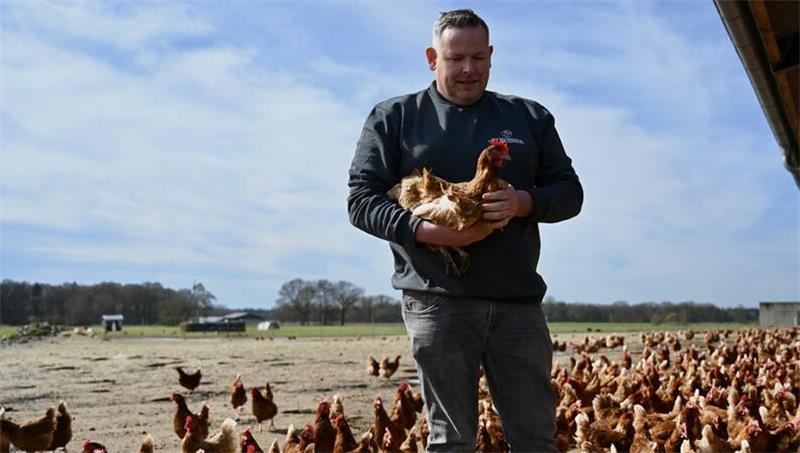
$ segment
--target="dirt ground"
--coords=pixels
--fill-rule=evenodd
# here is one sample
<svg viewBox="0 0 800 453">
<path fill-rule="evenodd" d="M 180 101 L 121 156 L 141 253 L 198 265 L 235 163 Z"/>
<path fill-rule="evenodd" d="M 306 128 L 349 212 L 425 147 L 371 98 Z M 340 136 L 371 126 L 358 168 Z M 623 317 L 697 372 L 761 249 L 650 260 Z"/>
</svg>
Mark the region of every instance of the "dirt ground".
<svg viewBox="0 0 800 453">
<path fill-rule="evenodd" d="M 264 449 L 277 437 L 282 446 L 287 426 L 312 424 L 317 403 L 338 393 L 343 397 L 345 412 L 356 436 L 372 423 L 372 400 L 378 393 L 391 402 L 398 384 L 407 380 L 418 390 L 416 371 L 406 336 L 258 341 L 251 339 L 196 339 L 114 338 L 110 340 L 74 336 L 67 338 L 56 337 L 33 343 L 0 347 L 0 406 L 6 407 L 6 416 L 17 422 L 41 416 L 47 407 L 64 400 L 73 417 L 73 438 L 68 447 L 68 451 L 80 451 L 82 441 L 88 437 L 105 445 L 113 452 L 135 452 L 146 433 L 153 434 L 157 451 L 180 452 L 180 441 L 172 429 L 173 404 L 168 397 L 175 390 L 186 395 L 190 409 L 197 411 L 204 400 L 211 408 L 212 434 L 225 418 L 237 416 L 228 404 L 227 387 L 237 373 L 241 374 L 246 387 L 271 385 L 279 411 L 274 430 L 252 430 Z M 366 356 L 402 355 L 398 372 L 389 380 L 368 377 L 364 365 Z M 174 365 L 203 369 L 202 384 L 190 395 L 178 385 Z M 238 421 L 240 430 L 255 422 L 249 411 L 249 402 Z M 561 335 L 558 340 L 580 341 L 584 335 Z M 567 352 L 556 354 L 556 361 L 567 360 Z M 608 354 L 617 360 L 619 349 Z"/>
</svg>

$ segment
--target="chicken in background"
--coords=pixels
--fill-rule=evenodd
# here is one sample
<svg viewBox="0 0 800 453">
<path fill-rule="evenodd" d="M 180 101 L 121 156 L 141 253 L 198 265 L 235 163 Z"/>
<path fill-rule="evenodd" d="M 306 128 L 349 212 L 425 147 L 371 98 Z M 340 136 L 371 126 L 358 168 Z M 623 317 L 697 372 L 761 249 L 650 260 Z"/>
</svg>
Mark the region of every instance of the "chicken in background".
<svg viewBox="0 0 800 453">
<path fill-rule="evenodd" d="M 488 233 L 492 231 L 491 221 L 483 220 L 482 194 L 508 188 L 509 184 L 499 177 L 499 170 L 510 160 L 508 144 L 504 141 L 494 138 L 478 157 L 476 172 L 473 178 L 469 181 L 454 183 L 435 176 L 426 168 L 404 178 L 388 192 L 388 197 L 413 214 L 436 224 L 462 230 L 473 227 Z M 446 269 L 452 270 L 458 275 L 463 273 L 469 266 L 469 254 L 461 248 L 451 247 L 428 246 L 435 252 L 441 255 L 445 262 Z M 456 252 L 455 259 L 451 252 Z"/>
<path fill-rule="evenodd" d="M 173 429 L 177 436 L 182 439 L 185 435 L 185 421 L 188 416 L 192 416 L 196 436 L 204 438 L 208 436 L 209 412 L 209 406 L 204 402 L 200 411 L 196 414 L 192 413 L 188 407 L 183 396 L 177 393 L 173 392 L 170 398 L 176 404 L 175 411 L 173 415 Z"/>
<path fill-rule="evenodd" d="M 643 406 L 637 404 L 634 407 L 634 422 L 633 420 L 634 434 L 630 450 L 633 453 L 656 453 L 658 451 L 658 444 L 650 437 L 649 428 L 646 411 Z"/>
<path fill-rule="evenodd" d="M 278 444 L 278 440 L 276 439 L 274 439 L 270 447 L 269 452 L 270 453 L 281 453 L 281 451 Z"/>
<path fill-rule="evenodd" d="M 330 402 L 326 400 L 322 400 L 318 405 L 315 416 L 314 433 L 315 451 L 328 453 L 333 451 L 336 438 L 337 432 L 331 423 L 330 416 Z"/>
<path fill-rule="evenodd" d="M 373 448 L 374 442 L 373 436 L 371 431 L 368 431 L 363 434 L 358 442 L 358 446 L 351 450 L 344 452 L 347 453 L 372 453 L 376 450 Z"/>
<path fill-rule="evenodd" d="M 475 447 L 475 451 L 479 453 L 494 453 L 496 449 L 492 442 L 491 437 L 486 426 L 486 420 L 482 413 L 479 417 L 478 429 L 476 443 Z"/>
<path fill-rule="evenodd" d="M 401 443 L 394 437 L 388 427 L 386 427 L 384 433 L 380 447 L 381 452 L 399 452 L 400 447 Z"/>
<path fill-rule="evenodd" d="M 198 387 L 201 381 L 202 375 L 201 369 L 199 367 L 194 373 L 188 373 L 184 371 L 182 367 L 176 366 L 173 368 L 178 372 L 178 376 L 179 384 L 191 392 Z"/>
<path fill-rule="evenodd" d="M 37 419 L 31 420 L 19 425 L 7 419 L 0 419 L 0 437 L 5 437 L 12 445 L 21 450 L 28 451 L 42 451 L 47 450 L 51 443 L 56 426 L 56 409 L 53 407 L 49 407 L 45 415 Z"/>
<path fill-rule="evenodd" d="M 392 404 L 390 418 L 394 422 L 408 430 L 412 429 L 415 425 L 416 419 L 415 403 L 413 397 L 413 393 L 410 388 L 410 386 L 407 382 L 399 385 L 396 391 L 395 399 Z"/>
<path fill-rule="evenodd" d="M 374 414 L 374 418 L 372 428 L 373 438 L 378 441 L 383 442 L 386 428 L 388 428 L 391 433 L 393 439 L 398 445 L 404 441 L 406 437 L 406 434 L 403 426 L 394 423 L 389 417 L 383 404 L 382 398 L 380 396 L 376 396 L 373 402 Z M 384 433 L 379 436 L 376 433 Z"/>
<path fill-rule="evenodd" d="M 188 416 L 185 425 L 186 433 L 181 443 L 181 451 L 184 453 L 195 453 L 201 449 L 209 453 L 236 453 L 237 441 L 235 432 L 236 422 L 232 419 L 228 418 L 223 421 L 219 432 L 206 440 L 197 435 L 194 430 L 193 421 L 192 416 Z"/>
<path fill-rule="evenodd" d="M 314 440 L 314 428 L 308 423 L 303 430 L 296 430 L 292 424 L 287 431 L 287 435 L 283 451 L 282 453 L 304 453 L 309 451 L 313 452 L 315 447 Z"/>
<path fill-rule="evenodd" d="M 374 357 L 370 355 L 367 359 L 366 364 L 366 371 L 369 376 L 375 376 L 375 377 L 379 376 L 379 370 L 380 366 L 378 361 Z"/>
<path fill-rule="evenodd" d="M 424 406 L 424 402 L 423 397 L 421 392 L 412 392 L 412 398 L 414 402 L 415 411 L 418 413 L 423 413 Z"/>
<path fill-rule="evenodd" d="M 420 441 L 424 450 L 427 450 L 427 443 L 429 432 L 427 417 L 423 411 L 419 425 Z"/>
<path fill-rule="evenodd" d="M 734 448 L 744 449 L 745 444 L 753 451 L 758 452 L 775 451 L 771 448 L 772 440 L 772 435 L 763 429 L 757 419 L 752 419 L 749 423 L 746 428 L 741 431 L 736 437 L 729 439 L 730 446 Z"/>
<path fill-rule="evenodd" d="M 91 439 L 87 438 L 82 445 L 82 453 L 109 453 L 105 446 L 97 442 L 91 441 Z"/>
<path fill-rule="evenodd" d="M 729 446 L 728 442 L 718 437 L 713 431 L 711 425 L 705 425 L 702 429 L 701 438 L 695 441 L 695 447 L 698 453 L 733 453 L 734 449 Z"/>
<path fill-rule="evenodd" d="M 263 451 L 251 432 L 251 428 L 249 425 L 241 434 L 240 440 L 239 442 L 241 453 L 263 453 Z"/>
<path fill-rule="evenodd" d="M 401 356 L 397 355 L 395 359 L 391 361 L 385 356 L 383 356 L 379 365 L 379 371 L 381 376 L 388 379 L 398 370 Z"/>
<path fill-rule="evenodd" d="M 482 414 L 485 416 L 487 429 L 492 439 L 493 444 L 503 452 L 508 451 L 507 445 L 500 418 L 492 403 L 486 400 L 483 400 L 483 410 Z"/>
<path fill-rule="evenodd" d="M 232 407 L 236 412 L 237 420 L 239 417 L 239 408 L 246 404 L 247 400 L 247 394 L 242 381 L 240 374 L 237 374 L 236 377 L 229 387 L 229 401 Z"/>
<path fill-rule="evenodd" d="M 154 453 L 154 440 L 151 434 L 147 434 L 143 440 L 137 452 L 138 453 Z"/>
<path fill-rule="evenodd" d="M 5 428 L 0 429 L 0 452 L 6 452 L 10 451 L 10 440 L 6 437 L 5 432 Z M 5 420 L 5 408 L 0 406 L 0 421 Z M 0 428 L 4 425 L 0 424 Z"/>
<path fill-rule="evenodd" d="M 48 450 L 55 450 L 62 447 L 66 449 L 66 446 L 72 438 L 72 418 L 66 407 L 65 401 L 61 401 L 57 408 L 56 423 L 56 427 Z M 0 448 L 0 452 L 5 451 Z"/>
<path fill-rule="evenodd" d="M 252 412 L 259 426 L 259 430 L 261 430 L 261 423 L 266 420 L 270 420 L 270 428 L 274 428 L 274 417 L 276 416 L 278 409 L 273 400 L 273 393 L 268 382 L 265 387 L 265 393 L 263 396 L 257 387 L 251 388 Z"/>
<path fill-rule="evenodd" d="M 358 447 L 358 442 L 356 442 L 355 438 L 343 414 L 343 413 L 336 416 L 334 420 L 334 425 L 336 429 L 336 436 L 333 449 L 333 453 L 345 453 Z"/>
<path fill-rule="evenodd" d="M 335 421 L 337 419 L 339 415 L 344 415 L 344 411 L 342 398 L 340 394 L 335 394 L 332 398 L 331 415 L 331 419 Z"/>
<path fill-rule="evenodd" d="M 294 446 L 300 442 L 302 430 L 295 427 L 294 424 L 290 424 L 287 430 L 286 435 L 284 441 L 283 453 L 284 453 L 290 448 Z"/>
<path fill-rule="evenodd" d="M 402 453 L 418 453 L 417 438 L 418 438 L 416 430 L 413 427 L 409 432 L 406 438 L 400 446 L 398 450 Z"/>
</svg>

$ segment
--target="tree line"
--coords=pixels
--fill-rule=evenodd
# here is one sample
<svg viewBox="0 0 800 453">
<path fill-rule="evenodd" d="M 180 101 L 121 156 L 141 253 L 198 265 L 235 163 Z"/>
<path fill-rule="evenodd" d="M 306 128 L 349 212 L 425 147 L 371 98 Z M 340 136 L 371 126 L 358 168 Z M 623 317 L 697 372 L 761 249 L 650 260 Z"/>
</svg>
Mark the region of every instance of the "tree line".
<svg viewBox="0 0 800 453">
<path fill-rule="evenodd" d="M 68 283 L 57 285 L 3 280 L 0 284 L 0 324 L 20 325 L 35 321 L 43 321 L 65 325 L 89 325 L 99 323 L 103 314 L 123 314 L 126 324 L 160 325 L 174 325 L 203 316 L 219 316 L 235 311 L 217 302 L 217 298 L 200 283 L 196 283 L 189 289 L 171 289 L 154 282 L 135 284 L 123 284 L 108 282 L 91 285 Z M 303 325 L 326 325 L 370 322 L 402 322 L 400 301 L 387 295 L 367 295 L 364 289 L 348 281 L 306 280 L 297 278 L 282 284 L 272 309 L 237 309 L 261 315 L 265 319 L 299 323 Z M 646 322 L 655 323 L 738 322 L 758 322 L 758 308 L 721 308 L 709 303 L 681 302 L 651 302 L 631 304 L 622 300 L 608 305 L 563 302 L 548 295 L 541 306 L 549 322 Z"/>
<path fill-rule="evenodd" d="M 69 325 L 90 325 L 99 323 L 103 314 L 123 314 L 126 324 L 151 324 L 176 325 L 192 317 L 223 314 L 227 312 L 225 308 L 215 304 L 216 297 L 200 283 L 195 283 L 191 289 L 173 289 L 164 287 L 159 283 L 123 284 L 108 282 L 91 285 L 81 285 L 73 282 L 55 285 L 4 280 L 0 284 L 0 324 L 19 325 L 37 321 L 46 321 L 54 324 Z"/>
<path fill-rule="evenodd" d="M 64 325 L 87 325 L 98 324 L 103 314 L 123 314 L 126 324 L 158 325 L 177 325 L 182 322 L 208 316 L 220 316 L 236 311 L 247 311 L 261 316 L 265 319 L 305 324 L 344 324 L 348 322 L 402 322 L 399 301 L 384 295 L 366 295 L 363 289 L 347 281 L 332 282 L 325 280 L 309 281 L 295 279 L 283 284 L 274 309 L 240 309 L 234 310 L 217 303 L 217 298 L 200 283 L 195 283 L 191 289 L 172 289 L 153 282 L 137 284 L 123 284 L 108 282 L 91 285 L 81 285 L 73 282 L 57 285 L 13 281 L 7 279 L 0 282 L 0 324 L 19 325 L 40 321 Z"/>
<path fill-rule="evenodd" d="M 723 308 L 709 303 L 698 303 L 690 301 L 678 303 L 666 302 L 650 302 L 631 304 L 625 301 L 617 301 L 609 305 L 600 305 L 584 303 L 567 303 L 548 296 L 543 303 L 543 311 L 547 319 L 551 322 L 598 322 L 631 323 L 649 322 L 655 324 L 668 323 L 731 322 L 744 323 L 759 322 L 759 312 L 757 308 L 732 307 Z"/>
</svg>

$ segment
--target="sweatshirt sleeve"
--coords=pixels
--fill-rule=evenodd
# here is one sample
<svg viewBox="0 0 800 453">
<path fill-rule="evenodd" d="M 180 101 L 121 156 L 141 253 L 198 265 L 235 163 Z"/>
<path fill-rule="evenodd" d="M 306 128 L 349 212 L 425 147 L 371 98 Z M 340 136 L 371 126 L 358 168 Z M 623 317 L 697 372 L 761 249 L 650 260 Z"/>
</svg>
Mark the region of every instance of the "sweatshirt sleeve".
<svg viewBox="0 0 800 453">
<path fill-rule="evenodd" d="M 547 223 L 554 223 L 574 217 L 580 212 L 583 201 L 583 191 L 581 183 L 572 166 L 572 160 L 567 156 L 555 127 L 554 118 L 546 109 L 540 106 L 542 117 L 539 121 L 541 125 L 539 133 L 541 153 L 535 178 L 535 186 L 532 192 L 534 203 L 533 221 Z"/>
<path fill-rule="evenodd" d="M 401 180 L 398 171 L 400 163 L 399 126 L 399 118 L 394 118 L 387 110 L 377 105 L 369 114 L 362 131 L 349 172 L 349 185 L 348 208 L 350 222 L 356 227 L 376 237 L 405 246 L 413 245 L 415 230 L 421 220 L 388 198 L 387 191 Z"/>
</svg>

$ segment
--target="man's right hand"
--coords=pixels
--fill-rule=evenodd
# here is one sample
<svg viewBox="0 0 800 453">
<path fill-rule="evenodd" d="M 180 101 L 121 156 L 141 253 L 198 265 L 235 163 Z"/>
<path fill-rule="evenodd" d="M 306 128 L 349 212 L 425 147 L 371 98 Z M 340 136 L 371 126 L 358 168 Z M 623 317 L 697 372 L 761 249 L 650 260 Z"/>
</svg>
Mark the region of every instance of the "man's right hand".
<svg viewBox="0 0 800 453">
<path fill-rule="evenodd" d="M 427 244 L 436 246 L 463 247 L 486 238 L 492 231 L 479 230 L 473 227 L 465 229 L 460 231 L 449 227 L 441 226 L 425 220 L 418 223 L 415 233 L 415 237 L 416 241 Z"/>
</svg>

